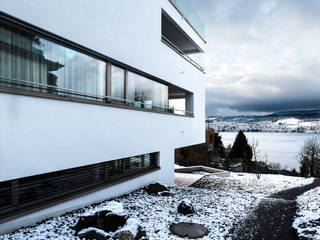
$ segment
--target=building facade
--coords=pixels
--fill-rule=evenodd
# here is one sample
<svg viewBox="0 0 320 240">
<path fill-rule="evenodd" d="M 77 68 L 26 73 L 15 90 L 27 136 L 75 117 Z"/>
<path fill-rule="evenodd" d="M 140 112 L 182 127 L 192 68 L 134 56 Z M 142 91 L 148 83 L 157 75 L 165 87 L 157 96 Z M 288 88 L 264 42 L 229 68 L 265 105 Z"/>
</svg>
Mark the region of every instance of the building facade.
<svg viewBox="0 0 320 240">
<path fill-rule="evenodd" d="M 86 0 L 50 1 L 34 0 L 30 1 L 2 0 L 0 4 L 0 232 L 6 232 L 74 209 L 137 189 L 147 184 L 158 181 L 170 185 L 174 185 L 174 149 L 205 142 L 205 90 L 204 69 L 191 57 L 204 53 L 205 45 L 202 23 L 189 6 L 189 1 L 169 0 L 107 0 L 90 1 Z"/>
</svg>

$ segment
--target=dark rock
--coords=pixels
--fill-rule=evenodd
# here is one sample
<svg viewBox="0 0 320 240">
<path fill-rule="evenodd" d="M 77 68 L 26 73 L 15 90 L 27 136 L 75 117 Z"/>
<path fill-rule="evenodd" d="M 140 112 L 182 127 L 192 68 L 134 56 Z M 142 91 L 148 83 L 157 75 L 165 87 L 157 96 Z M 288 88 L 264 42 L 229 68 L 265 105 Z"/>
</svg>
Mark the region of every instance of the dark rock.
<svg viewBox="0 0 320 240">
<path fill-rule="evenodd" d="M 158 193 L 162 196 L 173 196 L 173 194 L 168 191 L 165 191 Z"/>
<path fill-rule="evenodd" d="M 126 230 L 124 231 L 120 231 L 114 234 L 113 237 L 114 239 L 121 240 L 134 240 L 134 236 L 133 235 L 130 231 Z"/>
<path fill-rule="evenodd" d="M 77 233 L 83 229 L 85 229 L 91 227 L 99 228 L 102 227 L 98 225 L 97 216 L 95 215 L 90 215 L 88 216 L 81 216 L 78 221 L 76 225 L 73 228 L 76 232 Z"/>
<path fill-rule="evenodd" d="M 101 211 L 94 214 L 95 215 L 84 216 L 80 217 L 77 223 L 73 228 L 76 232 L 76 234 L 83 229 L 85 229 L 91 227 L 95 228 L 100 229 L 106 232 L 114 232 L 125 225 L 126 222 L 128 217 L 126 216 L 119 215 L 115 214 L 110 211 Z"/>
<path fill-rule="evenodd" d="M 158 183 L 154 183 L 156 184 L 151 184 L 145 187 L 144 186 L 144 191 L 145 191 L 149 194 L 159 194 L 157 193 L 162 192 L 166 191 L 169 192 L 169 189 L 166 187 Z"/>
<path fill-rule="evenodd" d="M 320 217 L 319 219 L 313 220 L 310 221 L 310 224 L 314 227 L 320 226 Z"/>
<path fill-rule="evenodd" d="M 174 234 L 180 237 L 185 238 L 185 237 L 193 239 L 200 238 L 208 234 L 209 232 L 207 228 L 202 225 L 194 223 L 182 222 L 183 223 L 173 224 L 170 227 L 170 231 Z"/>
<path fill-rule="evenodd" d="M 141 229 L 143 228 L 139 226 L 138 229 L 138 231 L 134 239 L 137 240 L 143 239 L 147 239 L 145 230 Z"/>
<path fill-rule="evenodd" d="M 195 209 L 194 208 L 190 202 L 186 200 L 184 200 L 179 204 L 178 208 L 178 212 L 184 215 L 191 214 L 195 213 Z"/>
<path fill-rule="evenodd" d="M 103 223 L 104 227 L 103 229 L 107 232 L 113 232 L 120 228 L 124 226 L 126 222 L 128 217 L 126 216 L 118 215 L 113 213 L 109 213 L 103 217 Z"/>
</svg>

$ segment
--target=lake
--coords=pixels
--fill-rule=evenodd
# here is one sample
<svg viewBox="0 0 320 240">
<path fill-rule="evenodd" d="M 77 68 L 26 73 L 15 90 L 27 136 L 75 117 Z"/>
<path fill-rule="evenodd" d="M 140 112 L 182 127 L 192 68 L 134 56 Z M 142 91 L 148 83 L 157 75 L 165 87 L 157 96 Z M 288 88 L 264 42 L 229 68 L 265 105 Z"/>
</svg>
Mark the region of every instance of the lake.
<svg viewBox="0 0 320 240">
<path fill-rule="evenodd" d="M 246 132 L 245 134 L 250 144 L 253 142 L 253 138 L 258 140 L 259 144 L 258 148 L 262 154 L 259 155 L 263 156 L 266 154 L 268 158 L 268 162 L 279 162 L 282 168 L 286 168 L 290 169 L 294 168 L 299 169 L 299 165 L 298 154 L 301 147 L 308 138 L 316 136 L 320 136 L 320 134 L 312 133 L 280 133 L 258 132 Z M 237 132 L 221 132 L 222 140 L 226 148 L 228 144 L 232 145 L 237 134 Z"/>
</svg>

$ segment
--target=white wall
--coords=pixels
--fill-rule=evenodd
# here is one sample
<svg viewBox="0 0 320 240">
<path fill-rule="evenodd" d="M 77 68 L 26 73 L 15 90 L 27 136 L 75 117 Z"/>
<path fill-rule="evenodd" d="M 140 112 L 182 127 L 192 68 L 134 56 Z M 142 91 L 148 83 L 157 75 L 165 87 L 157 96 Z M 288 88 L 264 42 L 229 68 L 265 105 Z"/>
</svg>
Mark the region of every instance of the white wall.
<svg viewBox="0 0 320 240">
<path fill-rule="evenodd" d="M 6 94 L 0 93 L 0 181 L 42 173 L 151 152 L 164 151 L 183 146 L 204 142 L 205 86 L 203 74 L 197 69 L 161 42 L 161 8 L 163 8 L 193 36 L 199 42 L 197 36 L 190 27 L 167 0 L 152 1 L 146 0 L 114 1 L 96 0 L 93 5 L 90 0 L 58 0 L 52 1 L 32 0 L 1 0 L 0 5 L 0 10 L 66 38 L 109 56 L 190 91 L 194 93 L 195 118 L 190 118 L 92 105 Z"/>
<path fill-rule="evenodd" d="M 169 151 L 180 146 L 184 146 L 203 141 L 202 135 L 203 129 L 201 124 L 197 124 L 194 118 L 182 117 L 173 115 L 131 110 L 87 104 L 16 95 L 0 93 L 0 181 L 58 170 L 137 155 L 152 152 L 164 152 Z M 173 161 L 173 156 L 169 159 L 162 159 L 161 164 Z"/>
<path fill-rule="evenodd" d="M 60 209 L 71 209 L 89 202 L 96 201 L 132 190 L 152 181 L 163 181 L 172 186 L 173 180 L 174 149 L 181 147 L 204 142 L 205 119 L 205 89 L 204 74 L 161 42 L 161 8 L 165 9 L 203 49 L 205 45 L 191 28 L 167 0 L 67 0 L 0 0 L 0 10 L 49 31 L 141 70 L 194 93 L 194 118 L 116 108 L 87 104 L 0 93 L 0 181 L 8 180 L 116 159 L 152 152 L 160 152 L 160 170 L 110 189 L 115 193 L 107 195 L 108 189 L 66 204 Z M 29 221 L 58 213 L 53 209 L 29 217 Z"/>
</svg>

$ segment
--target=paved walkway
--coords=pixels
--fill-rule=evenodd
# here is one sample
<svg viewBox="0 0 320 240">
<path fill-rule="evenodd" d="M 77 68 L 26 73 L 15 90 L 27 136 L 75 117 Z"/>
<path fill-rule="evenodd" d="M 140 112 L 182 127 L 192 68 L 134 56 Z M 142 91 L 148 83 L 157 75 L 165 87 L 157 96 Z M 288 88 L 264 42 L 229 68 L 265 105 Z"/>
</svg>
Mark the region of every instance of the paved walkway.
<svg viewBox="0 0 320 240">
<path fill-rule="evenodd" d="M 175 178 L 175 186 L 182 187 L 187 187 L 191 185 L 206 175 L 201 174 L 181 173 L 176 173 L 174 174 Z"/>
<path fill-rule="evenodd" d="M 259 206 L 251 216 L 243 222 L 235 226 L 230 232 L 234 234 L 232 239 L 237 240 L 297 240 L 297 234 L 293 228 L 292 225 L 297 208 L 296 197 L 313 188 L 320 186 L 320 179 L 315 179 L 313 183 L 305 186 L 285 190 L 272 195 L 261 202 Z"/>
</svg>

